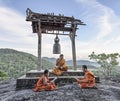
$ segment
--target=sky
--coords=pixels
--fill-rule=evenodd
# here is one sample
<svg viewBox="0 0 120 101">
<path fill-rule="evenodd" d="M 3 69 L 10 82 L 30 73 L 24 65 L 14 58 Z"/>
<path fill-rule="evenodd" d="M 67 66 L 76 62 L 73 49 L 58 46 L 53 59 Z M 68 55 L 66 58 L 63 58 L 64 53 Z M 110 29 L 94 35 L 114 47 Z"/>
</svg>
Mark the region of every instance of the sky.
<svg viewBox="0 0 120 101">
<path fill-rule="evenodd" d="M 77 36 L 75 40 L 76 44 L 76 56 L 77 60 L 80 59 L 89 59 L 88 55 L 90 55 L 93 51 L 97 54 L 106 53 L 106 54 L 113 53 L 120 53 L 120 4 L 120 0 L 63 0 L 11 0 L 0 0 L 0 48 L 8 48 L 29 53 L 34 55 L 37 56 L 37 52 L 38 42 L 37 34 L 32 32 L 31 22 L 29 22 L 25 21 L 26 17 L 26 9 L 29 8 L 34 12 L 46 14 L 49 13 L 54 13 L 55 15 L 64 14 L 64 16 L 70 16 L 70 17 L 74 16 L 74 18 L 79 19 L 87 25 L 85 26 L 78 26 L 79 29 L 76 32 Z M 42 57 L 55 57 L 55 58 L 59 56 L 58 54 L 52 54 L 54 41 L 55 36 L 54 35 L 42 34 Z M 69 37 L 70 36 L 59 36 L 60 40 L 61 49 L 61 53 L 64 54 L 64 55 L 67 60 L 71 60 L 72 58 L 72 50 L 71 41 Z"/>
</svg>

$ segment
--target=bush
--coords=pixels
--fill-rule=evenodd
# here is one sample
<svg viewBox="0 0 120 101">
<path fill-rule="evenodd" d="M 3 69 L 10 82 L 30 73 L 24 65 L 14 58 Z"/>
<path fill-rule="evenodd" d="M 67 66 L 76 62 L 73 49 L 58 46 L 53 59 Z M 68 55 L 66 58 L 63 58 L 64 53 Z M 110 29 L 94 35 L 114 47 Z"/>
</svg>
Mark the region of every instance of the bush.
<svg viewBox="0 0 120 101">
<path fill-rule="evenodd" d="M 0 71 L 0 81 L 3 80 L 9 79 L 8 78 L 8 77 L 7 73 L 1 70 Z"/>
<path fill-rule="evenodd" d="M 0 71 L 0 77 L 7 77 L 8 76 L 7 73 L 1 70 Z"/>
</svg>

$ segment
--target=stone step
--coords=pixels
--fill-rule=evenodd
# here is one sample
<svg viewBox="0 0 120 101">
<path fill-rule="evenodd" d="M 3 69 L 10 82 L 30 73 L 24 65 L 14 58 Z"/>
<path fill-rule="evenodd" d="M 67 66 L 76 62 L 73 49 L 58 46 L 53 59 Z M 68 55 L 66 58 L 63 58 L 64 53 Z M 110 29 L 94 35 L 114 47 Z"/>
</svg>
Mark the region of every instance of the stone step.
<svg viewBox="0 0 120 101">
<path fill-rule="evenodd" d="M 60 76 L 83 76 L 85 74 L 80 70 L 70 70 L 63 72 L 64 73 Z M 43 70 L 39 71 L 35 70 L 32 70 L 26 73 L 26 77 L 40 77 L 43 73 L 44 71 Z M 55 76 L 52 72 L 52 70 L 48 70 L 50 71 L 49 77 L 50 75 L 50 77 Z"/>
<path fill-rule="evenodd" d="M 34 84 L 36 84 L 37 80 L 38 82 L 39 77 L 26 77 L 26 75 L 23 76 L 17 79 L 16 88 L 17 90 L 20 89 L 34 88 Z M 70 84 L 76 82 L 76 79 L 74 78 L 78 78 L 81 76 L 61 76 L 57 77 L 57 78 L 55 81 L 55 83 L 59 86 L 64 85 L 70 83 Z M 100 81 L 99 77 L 95 77 L 96 83 L 98 83 Z M 56 76 L 52 77 L 49 77 L 50 80 L 54 80 L 52 79 L 56 78 Z M 83 77 L 82 75 L 81 77 Z"/>
</svg>

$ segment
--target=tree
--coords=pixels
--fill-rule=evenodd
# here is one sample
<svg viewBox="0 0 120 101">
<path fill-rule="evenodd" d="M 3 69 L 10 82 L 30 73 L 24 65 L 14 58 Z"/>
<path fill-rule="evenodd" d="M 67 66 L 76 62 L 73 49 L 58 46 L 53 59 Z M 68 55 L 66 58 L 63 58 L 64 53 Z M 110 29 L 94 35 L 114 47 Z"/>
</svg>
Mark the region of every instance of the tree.
<svg viewBox="0 0 120 101">
<path fill-rule="evenodd" d="M 8 76 L 7 73 L 2 70 L 0 70 L 0 81 L 3 80 L 7 79 Z"/>
<path fill-rule="evenodd" d="M 104 53 L 96 55 L 93 51 L 91 55 L 89 55 L 90 60 L 91 59 L 94 60 L 102 67 L 102 71 L 104 75 L 109 76 L 110 76 L 111 72 L 113 68 L 114 67 L 118 65 L 119 64 L 118 59 L 120 57 L 119 53 L 106 54 Z"/>
</svg>

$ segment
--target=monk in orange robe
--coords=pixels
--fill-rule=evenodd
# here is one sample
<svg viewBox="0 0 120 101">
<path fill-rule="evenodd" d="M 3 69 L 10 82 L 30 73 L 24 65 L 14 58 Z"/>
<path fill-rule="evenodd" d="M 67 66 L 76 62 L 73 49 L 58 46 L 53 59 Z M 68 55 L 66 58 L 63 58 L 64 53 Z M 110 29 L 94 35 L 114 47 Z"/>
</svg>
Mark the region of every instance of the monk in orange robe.
<svg viewBox="0 0 120 101">
<path fill-rule="evenodd" d="M 49 78 L 48 80 L 49 72 L 48 70 L 45 70 L 44 73 L 39 79 L 35 85 L 35 89 L 34 87 L 33 91 L 36 92 L 40 90 L 55 90 L 56 88 L 56 84 L 55 86 L 54 82 L 50 82 Z"/>
<path fill-rule="evenodd" d="M 64 55 L 62 53 L 56 61 L 56 65 L 54 69 L 53 68 L 53 73 L 58 76 L 62 75 L 63 72 L 68 70 L 68 67 L 66 66 L 66 62 L 64 58 Z"/>
<path fill-rule="evenodd" d="M 95 78 L 94 74 L 90 71 L 87 70 L 87 66 L 85 64 L 84 66 L 83 64 L 82 69 L 85 74 L 84 78 L 81 78 L 77 79 L 77 81 L 81 88 L 95 87 Z"/>
</svg>

